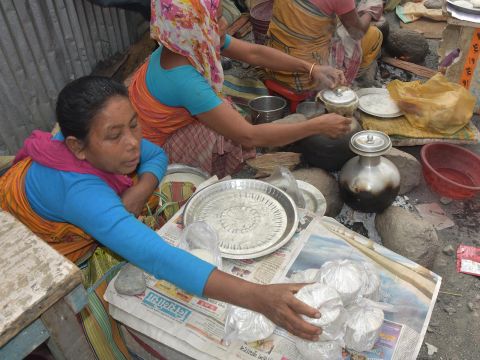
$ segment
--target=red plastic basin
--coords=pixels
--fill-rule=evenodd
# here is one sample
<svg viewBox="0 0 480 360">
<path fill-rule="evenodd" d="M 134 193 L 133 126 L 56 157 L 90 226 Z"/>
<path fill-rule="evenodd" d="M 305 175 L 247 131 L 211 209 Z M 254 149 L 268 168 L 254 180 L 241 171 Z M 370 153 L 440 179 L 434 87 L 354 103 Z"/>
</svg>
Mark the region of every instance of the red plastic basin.
<svg viewBox="0 0 480 360">
<path fill-rule="evenodd" d="M 445 143 L 433 143 L 422 146 L 421 153 L 421 157 L 423 168 L 423 172 L 426 182 L 434 191 L 443 196 L 453 199 L 465 199 L 473 197 L 480 191 L 480 156 L 462 147 Z"/>
</svg>

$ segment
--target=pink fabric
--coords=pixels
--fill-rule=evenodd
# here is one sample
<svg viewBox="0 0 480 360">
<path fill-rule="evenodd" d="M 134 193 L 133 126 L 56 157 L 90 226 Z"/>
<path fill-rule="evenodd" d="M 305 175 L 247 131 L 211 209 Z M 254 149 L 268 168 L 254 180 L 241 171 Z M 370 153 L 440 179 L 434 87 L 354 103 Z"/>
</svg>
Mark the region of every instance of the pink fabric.
<svg viewBox="0 0 480 360">
<path fill-rule="evenodd" d="M 365 13 L 370 13 L 371 17 L 372 17 L 373 21 L 379 21 L 381 17 L 383 14 L 383 1 L 381 0 L 363 0 L 358 4 L 357 11 L 360 17 L 361 16 Z"/>
<path fill-rule="evenodd" d="M 332 15 L 337 15 L 337 16 L 345 14 L 355 9 L 355 0 L 310 0 L 310 3 L 327 15 L 331 16 Z"/>
<path fill-rule="evenodd" d="M 128 188 L 133 185 L 132 179 L 125 175 L 119 175 L 103 171 L 96 168 L 86 161 L 79 160 L 74 155 L 67 147 L 63 141 L 56 140 L 52 139 L 52 135 L 48 132 L 36 130 L 26 139 L 23 146 L 15 156 L 14 164 L 28 157 L 32 157 L 32 160 L 44 166 L 62 171 L 72 172 L 86 174 L 96 175 L 105 181 L 119 195 Z"/>
<path fill-rule="evenodd" d="M 167 153 L 170 163 L 181 163 L 200 168 L 212 175 L 216 175 L 220 178 L 235 173 L 246 159 L 252 158 L 256 156 L 255 148 L 249 149 L 245 149 L 230 140 L 225 138 L 199 122 L 195 122 L 174 132 L 167 140 L 163 146 L 164 151 Z"/>
</svg>

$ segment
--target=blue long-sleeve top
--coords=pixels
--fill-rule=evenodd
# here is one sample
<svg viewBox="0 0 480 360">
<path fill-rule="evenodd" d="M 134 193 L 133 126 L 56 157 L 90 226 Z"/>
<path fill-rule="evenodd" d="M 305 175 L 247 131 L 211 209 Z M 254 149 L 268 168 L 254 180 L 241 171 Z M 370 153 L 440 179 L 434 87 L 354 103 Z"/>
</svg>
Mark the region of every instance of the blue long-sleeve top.
<svg viewBox="0 0 480 360">
<path fill-rule="evenodd" d="M 80 228 L 99 242 L 132 263 L 158 278 L 166 280 L 193 294 L 201 296 L 208 278 L 213 270 L 214 266 L 197 258 L 189 253 L 170 245 L 152 230 L 138 220 L 126 210 L 120 198 L 111 187 L 98 176 L 61 171 L 43 166 L 34 162 L 28 170 L 25 182 L 26 195 L 32 209 L 40 216 L 51 221 L 70 223 Z M 161 148 L 146 140 L 142 140 L 140 162 L 137 172 L 138 176 L 148 172 L 156 176 L 159 181 L 164 177 L 168 163 L 167 156 Z"/>
</svg>

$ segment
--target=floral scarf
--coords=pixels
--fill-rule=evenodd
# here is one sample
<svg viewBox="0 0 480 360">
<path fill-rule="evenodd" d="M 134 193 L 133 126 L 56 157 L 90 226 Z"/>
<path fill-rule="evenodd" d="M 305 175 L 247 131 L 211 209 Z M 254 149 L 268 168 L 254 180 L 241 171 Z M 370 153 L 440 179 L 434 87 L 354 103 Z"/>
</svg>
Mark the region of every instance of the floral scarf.
<svg viewBox="0 0 480 360">
<path fill-rule="evenodd" d="M 205 78 L 216 92 L 220 94 L 223 83 L 223 70 L 221 66 L 220 49 L 220 38 L 216 19 L 216 15 L 220 0 L 151 0 L 151 18 L 150 29 L 152 38 L 174 52 L 187 57 L 192 64 Z"/>
</svg>

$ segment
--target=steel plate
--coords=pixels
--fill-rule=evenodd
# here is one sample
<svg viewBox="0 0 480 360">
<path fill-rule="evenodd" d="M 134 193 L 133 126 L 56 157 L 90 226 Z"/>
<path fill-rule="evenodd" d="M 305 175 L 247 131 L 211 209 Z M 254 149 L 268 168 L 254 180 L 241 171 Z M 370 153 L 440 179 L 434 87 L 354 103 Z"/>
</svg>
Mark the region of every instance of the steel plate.
<svg viewBox="0 0 480 360">
<path fill-rule="evenodd" d="M 359 98 L 359 109 L 368 114 L 374 116 L 382 118 L 393 118 L 401 116 L 402 112 L 391 98 L 387 89 L 379 88 L 364 88 L 358 90 L 357 94 Z"/>
<path fill-rule="evenodd" d="M 467 8 L 456 4 L 456 2 L 449 0 L 447 0 L 447 11 L 449 6 L 450 6 L 454 9 L 461 12 L 466 13 L 478 15 L 480 15 L 480 8 Z"/>
<path fill-rule="evenodd" d="M 185 206 L 184 215 L 184 224 L 188 225 L 197 221 L 204 221 L 217 231 L 219 240 L 219 247 L 223 257 L 235 259 L 247 259 L 262 256 L 274 251 L 289 241 L 297 229 L 298 217 L 296 207 L 292 199 L 286 193 L 270 184 L 258 180 L 244 179 L 232 179 L 218 182 L 208 186 L 192 196 Z"/>
<path fill-rule="evenodd" d="M 189 182 L 193 184 L 197 188 L 201 183 L 210 178 L 210 175 L 201 169 L 182 164 L 172 164 L 167 166 L 168 167 L 165 175 L 159 187 L 160 188 L 163 183 L 168 182 Z"/>
<path fill-rule="evenodd" d="M 297 181 L 298 186 L 305 200 L 306 209 L 314 213 L 318 216 L 322 216 L 326 213 L 327 205 L 326 200 L 322 193 L 314 186 L 304 181 L 298 180 Z"/>
</svg>

